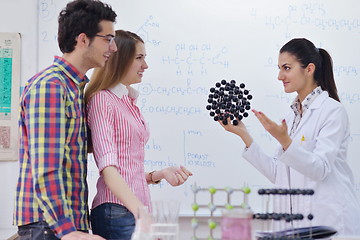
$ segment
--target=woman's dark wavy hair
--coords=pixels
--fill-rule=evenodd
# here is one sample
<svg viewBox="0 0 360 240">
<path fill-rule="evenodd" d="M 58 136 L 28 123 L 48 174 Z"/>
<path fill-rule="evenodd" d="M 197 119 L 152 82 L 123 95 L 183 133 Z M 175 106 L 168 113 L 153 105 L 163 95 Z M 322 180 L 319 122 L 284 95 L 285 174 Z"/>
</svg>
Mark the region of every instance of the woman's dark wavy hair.
<svg viewBox="0 0 360 240">
<path fill-rule="evenodd" d="M 303 68 L 307 67 L 309 63 L 313 63 L 315 66 L 314 78 L 318 86 L 321 86 L 321 88 L 329 93 L 329 96 L 339 102 L 340 102 L 338 95 L 333 73 L 333 68 L 332 59 L 328 52 L 321 48 L 316 48 L 314 44 L 310 41 L 304 38 L 296 38 L 291 40 L 287 43 L 280 49 L 280 53 L 286 52 L 296 57 L 301 64 Z"/>
<path fill-rule="evenodd" d="M 63 53 L 68 53 L 72 52 L 75 48 L 76 42 L 76 37 L 81 33 L 85 33 L 90 39 L 94 38 L 97 33 L 102 31 L 99 25 L 99 21 L 105 20 L 115 22 L 117 16 L 110 6 L 101 2 L 97 0 L 75 0 L 68 3 L 66 7 L 60 12 L 58 19 L 59 26 L 58 31 L 58 42 L 60 49 Z"/>
</svg>

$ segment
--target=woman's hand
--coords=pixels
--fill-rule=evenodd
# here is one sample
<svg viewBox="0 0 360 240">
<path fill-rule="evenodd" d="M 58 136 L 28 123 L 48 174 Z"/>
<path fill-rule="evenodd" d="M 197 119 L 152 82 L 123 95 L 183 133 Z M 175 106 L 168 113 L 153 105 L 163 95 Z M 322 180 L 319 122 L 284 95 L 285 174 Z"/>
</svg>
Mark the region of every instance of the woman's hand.
<svg viewBox="0 0 360 240">
<path fill-rule="evenodd" d="M 63 240 L 106 240 L 100 236 L 96 235 L 92 235 L 88 233 L 86 233 L 79 231 L 75 231 L 70 233 L 69 233 L 65 235 L 60 239 Z"/>
<path fill-rule="evenodd" d="M 174 186 L 178 186 L 184 183 L 188 178 L 188 177 L 193 175 L 189 170 L 182 166 L 178 167 L 174 167 L 176 166 L 172 167 L 169 167 L 161 170 L 162 175 L 163 173 L 163 177 L 170 185 Z"/>
<path fill-rule="evenodd" d="M 252 137 L 251 137 L 246 128 L 246 127 L 242 121 L 238 121 L 238 125 L 235 125 L 231 124 L 230 117 L 228 120 L 228 124 L 226 125 L 223 124 L 222 121 L 218 121 L 225 130 L 233 133 L 241 137 L 246 146 L 246 147 L 250 147 L 253 141 Z"/>
<path fill-rule="evenodd" d="M 242 136 L 247 133 L 247 130 L 243 122 L 242 121 L 238 121 L 238 125 L 235 125 L 231 124 L 231 121 L 229 117 L 228 120 L 228 124 L 226 125 L 223 124 L 222 121 L 219 120 L 218 122 L 220 123 L 225 130 L 233 133 L 241 137 Z"/>
<path fill-rule="evenodd" d="M 264 114 L 255 110 L 252 110 L 258 119 L 265 129 L 266 130 L 281 144 L 284 150 L 288 148 L 292 141 L 289 135 L 288 134 L 288 128 L 285 120 L 284 119 L 280 125 L 279 125 L 274 122 L 271 120 Z"/>
</svg>

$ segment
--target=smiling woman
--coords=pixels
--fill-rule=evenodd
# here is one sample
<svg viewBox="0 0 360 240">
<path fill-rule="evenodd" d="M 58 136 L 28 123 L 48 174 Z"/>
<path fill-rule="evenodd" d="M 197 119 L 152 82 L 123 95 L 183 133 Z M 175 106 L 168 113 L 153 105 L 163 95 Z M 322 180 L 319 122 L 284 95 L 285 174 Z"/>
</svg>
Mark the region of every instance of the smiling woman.
<svg viewBox="0 0 360 240">
<path fill-rule="evenodd" d="M 279 55 L 279 66 L 280 71 L 279 72 L 278 79 L 283 82 L 284 90 L 287 93 L 298 92 L 300 102 L 302 102 L 309 93 L 317 86 L 315 81 L 310 80 L 313 76 L 315 70 L 315 66 L 313 63 L 309 63 L 304 69 L 303 64 L 298 61 L 297 57 L 287 52 L 284 52 Z"/>
<path fill-rule="evenodd" d="M 239 136 L 247 146 L 242 156 L 254 166 L 273 183 L 280 188 L 293 189 L 313 189 L 315 193 L 312 200 L 304 202 L 299 206 L 290 196 L 286 200 L 289 204 L 275 204 L 277 207 L 276 212 L 287 213 L 308 213 L 312 210 L 315 217 L 312 221 L 304 221 L 300 224 L 321 225 L 334 227 L 342 235 L 360 235 L 360 205 L 354 190 L 354 178 L 346 158 L 350 136 L 348 116 L 345 109 L 339 100 L 333 74 L 332 60 L 326 50 L 316 48 L 313 43 L 305 38 L 291 40 L 280 49 L 278 65 L 279 69 L 278 79 L 283 82 L 285 93 L 297 92 L 297 96 L 291 106 L 292 110 L 279 125 L 268 118 L 264 113 L 253 110 L 255 115 L 266 130 L 281 144 L 274 157 L 267 156 L 252 138 L 242 122 L 238 125 L 222 125 L 226 130 Z M 339 191 L 347 198 L 339 198 Z M 330 211 L 333 217 L 327 217 Z"/>
<path fill-rule="evenodd" d="M 130 240 L 135 227 L 135 220 L 138 216 L 138 210 L 146 207 L 151 210 L 150 195 L 148 184 L 158 184 L 164 178 L 171 186 L 177 186 L 183 184 L 191 174 L 185 167 L 168 167 L 161 170 L 144 173 L 144 163 L 145 145 L 149 138 L 148 126 L 136 103 L 138 92 L 129 85 L 142 82 L 143 73 L 148 67 L 145 58 L 146 54 L 143 40 L 137 35 L 131 32 L 117 30 L 115 41 L 119 51 L 110 57 L 105 67 L 95 70 L 90 83 L 86 91 L 88 125 L 91 132 L 93 152 L 100 174 L 97 185 L 97 191 L 92 205 L 91 218 L 92 229 L 94 233 L 98 234 L 107 239 L 119 239 Z"/>
</svg>

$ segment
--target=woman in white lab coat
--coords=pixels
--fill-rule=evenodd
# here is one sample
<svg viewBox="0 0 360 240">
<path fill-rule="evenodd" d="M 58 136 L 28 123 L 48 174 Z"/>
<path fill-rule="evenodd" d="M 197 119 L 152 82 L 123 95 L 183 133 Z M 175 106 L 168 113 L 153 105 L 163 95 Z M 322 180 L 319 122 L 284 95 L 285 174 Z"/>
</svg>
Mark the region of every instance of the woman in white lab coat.
<svg viewBox="0 0 360 240">
<path fill-rule="evenodd" d="M 246 129 L 245 125 L 241 122 L 236 126 L 230 124 L 222 126 L 227 130 L 241 137 L 247 147 L 242 156 L 255 167 L 273 183 L 282 188 L 314 189 L 315 194 L 311 197 L 304 197 L 299 201 L 297 197 L 288 198 L 285 204 L 278 204 L 278 211 L 283 211 L 295 213 L 312 214 L 314 218 L 310 220 L 303 220 L 300 226 L 313 225 L 311 226 L 323 225 L 335 228 L 340 235 L 360 235 L 360 206 L 354 191 L 352 172 L 347 162 L 347 149 L 350 136 L 348 116 L 338 97 L 333 74 L 331 57 L 324 49 L 316 48 L 313 43 L 306 39 L 293 39 L 283 46 L 280 50 L 278 62 L 279 72 L 278 79 L 282 82 L 286 93 L 297 92 L 297 96 L 291 106 L 292 110 L 280 124 L 273 122 L 262 112 L 253 110 L 255 115 L 264 127 L 279 143 L 279 149 L 273 157 L 266 155 L 252 138 Z"/>
</svg>

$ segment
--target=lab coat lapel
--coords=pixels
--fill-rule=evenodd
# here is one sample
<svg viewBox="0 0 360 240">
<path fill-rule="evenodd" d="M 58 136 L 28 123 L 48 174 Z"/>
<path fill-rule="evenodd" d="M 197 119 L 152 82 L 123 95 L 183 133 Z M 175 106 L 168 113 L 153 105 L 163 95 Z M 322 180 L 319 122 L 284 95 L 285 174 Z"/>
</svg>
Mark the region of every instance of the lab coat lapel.
<svg viewBox="0 0 360 240">
<path fill-rule="evenodd" d="M 294 136 L 296 136 L 300 130 L 301 131 L 302 131 L 301 129 L 303 125 L 307 122 L 313 112 L 313 111 L 317 111 L 315 110 L 321 107 L 321 106 L 328 96 L 328 93 L 325 91 L 319 95 L 309 107 L 309 108 L 305 113 L 301 120 L 300 121 L 299 125 L 296 130 Z"/>
</svg>

